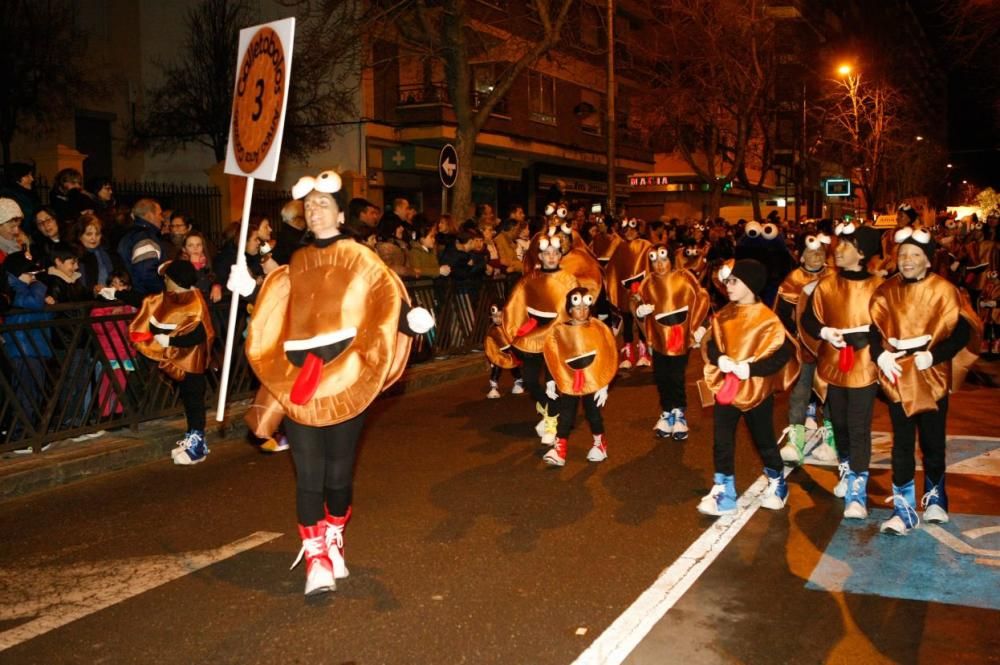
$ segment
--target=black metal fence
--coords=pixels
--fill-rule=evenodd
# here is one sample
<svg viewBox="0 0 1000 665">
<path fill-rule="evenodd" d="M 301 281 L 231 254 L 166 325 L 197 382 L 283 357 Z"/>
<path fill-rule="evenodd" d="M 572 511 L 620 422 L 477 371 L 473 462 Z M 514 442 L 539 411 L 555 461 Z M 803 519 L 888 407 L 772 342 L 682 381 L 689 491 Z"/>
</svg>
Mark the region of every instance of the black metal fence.
<svg viewBox="0 0 1000 665">
<path fill-rule="evenodd" d="M 135 311 L 120 304 L 90 303 L 83 305 L 53 306 L 41 312 L 9 311 L 0 325 L 0 453 L 38 451 L 51 442 L 126 426 L 183 412 L 176 390 L 154 363 L 138 354 L 129 340 L 128 325 Z M 410 363 L 428 361 L 440 356 L 461 354 L 480 347 L 490 324 L 490 304 L 505 301 L 513 278 L 503 280 L 461 281 L 446 279 L 409 281 L 406 286 L 413 302 L 435 313 L 436 325 L 427 335 L 416 338 Z M 208 377 L 207 408 L 216 405 L 223 361 L 228 299 L 210 307 L 216 335 Z M 235 401 L 253 396 L 257 384 L 241 348 L 237 343 L 230 378 L 228 400 Z M 237 319 L 237 334 L 241 340 L 247 322 L 243 307 Z"/>
</svg>

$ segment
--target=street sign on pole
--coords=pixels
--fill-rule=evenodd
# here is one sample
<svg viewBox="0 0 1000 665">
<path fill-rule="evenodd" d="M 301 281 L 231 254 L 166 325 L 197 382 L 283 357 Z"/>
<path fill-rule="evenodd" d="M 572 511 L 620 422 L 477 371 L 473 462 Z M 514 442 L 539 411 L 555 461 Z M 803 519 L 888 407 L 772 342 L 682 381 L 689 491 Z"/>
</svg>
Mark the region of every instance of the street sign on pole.
<svg viewBox="0 0 1000 665">
<path fill-rule="evenodd" d="M 438 170 L 441 181 L 445 188 L 452 188 L 457 180 L 459 166 L 457 152 L 453 145 L 449 144 L 445 144 L 440 151 Z"/>
</svg>

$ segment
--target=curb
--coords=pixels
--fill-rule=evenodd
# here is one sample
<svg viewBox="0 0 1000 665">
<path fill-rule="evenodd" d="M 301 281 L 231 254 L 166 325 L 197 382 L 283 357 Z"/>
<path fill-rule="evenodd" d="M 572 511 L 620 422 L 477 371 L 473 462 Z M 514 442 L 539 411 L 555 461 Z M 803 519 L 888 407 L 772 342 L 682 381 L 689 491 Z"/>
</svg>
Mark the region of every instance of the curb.
<svg viewBox="0 0 1000 665">
<path fill-rule="evenodd" d="M 56 442 L 48 451 L 35 455 L 0 460 L 0 502 L 6 501 L 118 471 L 166 459 L 184 432 L 184 420 L 182 416 L 156 420 L 141 424 L 138 431 L 127 430 L 113 434 L 108 434 L 81 445 L 68 441 Z M 478 375 L 484 376 L 485 358 L 480 352 L 414 366 L 406 371 L 400 381 L 383 394 L 395 396 Z M 249 404 L 249 399 L 228 404 L 225 422 L 208 421 L 210 432 L 218 432 L 219 444 L 247 435 L 243 415 Z"/>
</svg>

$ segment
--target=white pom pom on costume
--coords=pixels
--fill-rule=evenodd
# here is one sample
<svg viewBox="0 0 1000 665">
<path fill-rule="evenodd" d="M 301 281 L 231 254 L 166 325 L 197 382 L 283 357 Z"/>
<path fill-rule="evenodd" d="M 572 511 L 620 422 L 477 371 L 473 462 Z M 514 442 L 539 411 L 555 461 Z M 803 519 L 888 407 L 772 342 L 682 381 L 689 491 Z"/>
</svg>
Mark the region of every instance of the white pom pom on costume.
<svg viewBox="0 0 1000 665">
<path fill-rule="evenodd" d="M 427 309 L 421 307 L 417 307 L 410 310 L 407 314 L 407 323 L 410 329 L 417 334 L 423 334 L 430 330 L 434 325 L 434 319 L 432 315 Z"/>
</svg>

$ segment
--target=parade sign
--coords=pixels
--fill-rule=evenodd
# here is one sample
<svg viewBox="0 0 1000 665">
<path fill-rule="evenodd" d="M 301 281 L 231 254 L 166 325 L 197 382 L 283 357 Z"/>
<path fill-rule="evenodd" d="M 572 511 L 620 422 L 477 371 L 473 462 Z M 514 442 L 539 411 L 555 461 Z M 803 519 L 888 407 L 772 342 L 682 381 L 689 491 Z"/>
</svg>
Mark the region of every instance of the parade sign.
<svg viewBox="0 0 1000 665">
<path fill-rule="evenodd" d="M 295 18 L 281 20 L 240 30 L 236 77 L 234 88 L 232 114 L 225 170 L 227 174 L 252 177 L 272 181 L 276 180 L 291 70 Z"/>
</svg>

